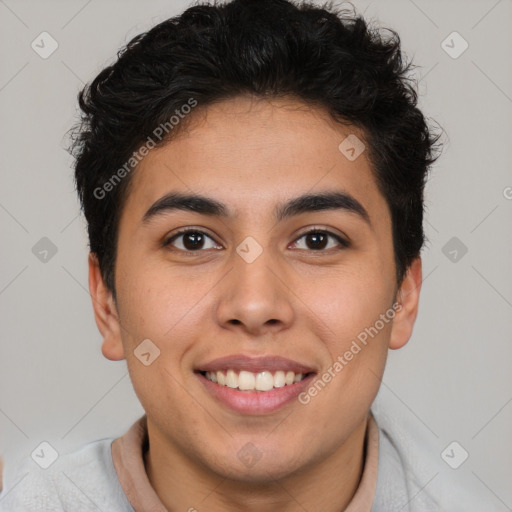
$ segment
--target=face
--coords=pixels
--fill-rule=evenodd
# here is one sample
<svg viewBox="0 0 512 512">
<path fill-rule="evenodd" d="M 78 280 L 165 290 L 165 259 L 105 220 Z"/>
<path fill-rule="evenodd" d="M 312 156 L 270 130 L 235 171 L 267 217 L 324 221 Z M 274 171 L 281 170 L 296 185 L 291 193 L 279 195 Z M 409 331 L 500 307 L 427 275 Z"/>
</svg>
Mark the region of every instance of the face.
<svg viewBox="0 0 512 512">
<path fill-rule="evenodd" d="M 120 222 L 116 267 L 117 305 L 113 302 L 91 257 L 90 283 L 98 325 L 104 337 L 103 354 L 110 359 L 126 359 L 134 388 L 146 412 L 154 444 L 216 474 L 240 480 L 265 481 L 288 475 L 315 464 L 350 444 L 365 423 L 370 406 L 377 393 L 389 348 L 398 348 L 408 341 L 414 323 L 421 275 L 419 259 L 409 270 L 397 297 L 390 211 L 374 180 L 366 150 L 354 160 L 350 151 L 340 152 L 339 145 L 350 133 L 364 141 L 361 131 L 333 122 L 324 111 L 290 100 L 258 100 L 237 97 L 207 108 L 173 141 L 149 153 L 136 169 Z"/>
</svg>

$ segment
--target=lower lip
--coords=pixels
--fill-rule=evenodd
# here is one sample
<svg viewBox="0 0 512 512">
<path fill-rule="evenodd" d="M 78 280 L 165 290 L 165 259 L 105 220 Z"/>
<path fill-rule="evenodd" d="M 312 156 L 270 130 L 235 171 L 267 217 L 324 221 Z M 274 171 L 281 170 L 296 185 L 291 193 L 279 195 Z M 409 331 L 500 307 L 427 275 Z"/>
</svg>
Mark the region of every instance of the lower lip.
<svg viewBox="0 0 512 512">
<path fill-rule="evenodd" d="M 314 377 L 314 374 L 310 374 L 300 381 L 300 382 L 263 392 L 259 391 L 242 391 L 225 386 L 220 385 L 211 381 L 199 372 L 195 374 L 209 393 L 220 402 L 239 413 L 251 415 L 259 415 L 276 411 L 293 401 L 297 399 L 298 395 L 306 388 Z"/>
</svg>

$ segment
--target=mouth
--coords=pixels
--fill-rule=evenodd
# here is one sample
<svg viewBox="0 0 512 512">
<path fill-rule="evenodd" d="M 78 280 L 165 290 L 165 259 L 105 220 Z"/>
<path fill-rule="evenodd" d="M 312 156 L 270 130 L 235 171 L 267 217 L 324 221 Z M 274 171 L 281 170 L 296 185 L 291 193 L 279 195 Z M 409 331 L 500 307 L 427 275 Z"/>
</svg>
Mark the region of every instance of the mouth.
<svg viewBox="0 0 512 512">
<path fill-rule="evenodd" d="M 206 379 L 221 386 L 226 386 L 232 389 L 248 392 L 267 392 L 271 390 L 293 385 L 300 382 L 312 373 L 296 373 L 292 371 L 288 371 L 280 370 L 273 372 L 266 370 L 255 373 L 244 370 L 229 369 L 224 371 L 220 370 L 216 371 L 206 371 L 200 372 Z"/>
<path fill-rule="evenodd" d="M 317 373 L 313 368 L 285 358 L 277 357 L 264 357 L 231 356 L 210 362 L 195 370 L 195 374 L 203 385 L 208 394 L 223 406 L 242 414 L 251 415 L 259 415 L 273 412 L 294 401 L 302 390 L 306 388 Z"/>
</svg>

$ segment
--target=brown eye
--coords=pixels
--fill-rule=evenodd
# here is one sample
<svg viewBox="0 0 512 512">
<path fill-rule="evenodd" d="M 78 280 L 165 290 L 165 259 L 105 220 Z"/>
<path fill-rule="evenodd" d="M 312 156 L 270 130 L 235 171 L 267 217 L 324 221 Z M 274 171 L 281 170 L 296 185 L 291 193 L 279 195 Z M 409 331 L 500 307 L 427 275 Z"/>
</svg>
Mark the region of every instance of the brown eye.
<svg viewBox="0 0 512 512">
<path fill-rule="evenodd" d="M 166 246 L 171 245 L 179 250 L 192 252 L 195 251 L 199 251 L 203 249 L 209 249 L 214 248 L 216 249 L 221 248 L 212 238 L 202 231 L 194 230 L 184 230 L 170 237 L 164 244 Z"/>
<path fill-rule="evenodd" d="M 345 248 L 349 246 L 348 242 L 339 236 L 328 231 L 315 229 L 303 234 L 294 244 L 298 246 L 300 240 L 304 239 L 305 243 L 303 247 L 296 247 L 300 249 L 318 251 L 322 251 L 326 249 L 337 248 Z"/>
<path fill-rule="evenodd" d="M 324 233 L 317 232 L 315 233 L 310 233 L 306 235 L 306 245 L 311 249 L 323 249 L 326 247 L 328 240 L 328 236 Z"/>
</svg>

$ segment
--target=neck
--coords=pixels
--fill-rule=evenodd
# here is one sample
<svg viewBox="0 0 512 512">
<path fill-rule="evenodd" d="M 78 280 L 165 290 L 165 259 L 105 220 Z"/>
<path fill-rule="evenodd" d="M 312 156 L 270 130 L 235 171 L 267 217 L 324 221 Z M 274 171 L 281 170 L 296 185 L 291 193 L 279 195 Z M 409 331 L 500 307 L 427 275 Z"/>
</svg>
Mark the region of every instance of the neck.
<svg viewBox="0 0 512 512">
<path fill-rule="evenodd" d="M 350 502 L 359 485 L 364 467 L 365 436 L 368 419 L 366 417 L 345 442 L 319 461 L 309 464 L 298 471 L 278 479 L 270 478 L 266 481 L 250 482 L 237 480 L 215 472 L 205 466 L 197 463 L 164 438 L 156 428 L 148 421 L 148 433 L 150 441 L 150 447 L 146 455 L 145 464 L 149 480 L 164 505 L 170 510 L 194 511 L 207 510 L 211 512 L 233 512 L 241 510 L 248 512 L 304 512 L 304 510 L 321 510 L 325 512 L 339 512 L 344 510 Z"/>
</svg>

